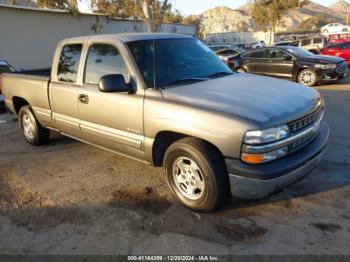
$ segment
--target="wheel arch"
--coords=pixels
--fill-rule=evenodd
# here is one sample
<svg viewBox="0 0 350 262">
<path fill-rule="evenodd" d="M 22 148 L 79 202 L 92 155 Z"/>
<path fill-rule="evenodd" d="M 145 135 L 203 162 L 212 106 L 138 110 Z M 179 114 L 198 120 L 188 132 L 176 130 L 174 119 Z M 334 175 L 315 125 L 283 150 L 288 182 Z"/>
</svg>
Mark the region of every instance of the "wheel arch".
<svg viewBox="0 0 350 262">
<path fill-rule="evenodd" d="M 21 97 L 15 96 L 12 99 L 13 107 L 15 111 L 15 112 L 18 116 L 19 110 L 20 112 L 21 107 L 28 105 L 30 105 L 28 101 L 25 99 Z"/>
<path fill-rule="evenodd" d="M 173 131 L 159 131 L 155 137 L 154 142 L 152 148 L 152 155 L 153 163 L 156 167 L 160 167 L 164 165 L 163 164 L 164 156 L 166 151 L 169 147 L 171 145 L 177 141 L 184 138 L 190 137 L 198 139 L 204 142 L 214 149 L 224 160 L 224 156 L 219 148 L 212 143 L 204 139 L 187 134 L 175 132 Z"/>
</svg>

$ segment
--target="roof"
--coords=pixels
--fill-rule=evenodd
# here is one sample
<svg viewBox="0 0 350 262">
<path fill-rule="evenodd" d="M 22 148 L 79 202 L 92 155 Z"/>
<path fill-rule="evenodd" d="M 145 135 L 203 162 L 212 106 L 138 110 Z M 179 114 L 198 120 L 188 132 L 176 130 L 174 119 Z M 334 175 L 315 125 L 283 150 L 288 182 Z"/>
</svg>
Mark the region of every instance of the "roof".
<svg viewBox="0 0 350 262">
<path fill-rule="evenodd" d="M 120 40 L 124 42 L 130 42 L 143 40 L 147 40 L 168 39 L 181 39 L 185 38 L 189 39 L 194 38 L 191 36 L 182 34 L 160 33 L 121 33 L 119 34 L 110 34 L 98 35 L 94 35 L 83 37 L 77 37 L 65 39 L 62 41 L 82 41 L 87 39 L 102 39 L 100 40 L 107 39 L 116 39 Z"/>
</svg>

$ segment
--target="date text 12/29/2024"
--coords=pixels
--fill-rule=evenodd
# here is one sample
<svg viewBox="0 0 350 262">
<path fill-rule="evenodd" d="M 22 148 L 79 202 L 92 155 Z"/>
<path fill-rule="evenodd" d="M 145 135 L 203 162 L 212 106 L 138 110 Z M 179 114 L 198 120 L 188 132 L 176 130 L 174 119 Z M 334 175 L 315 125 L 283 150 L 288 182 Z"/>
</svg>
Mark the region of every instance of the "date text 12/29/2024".
<svg viewBox="0 0 350 262">
<path fill-rule="evenodd" d="M 158 255 L 154 256 L 148 255 L 150 256 L 129 256 L 127 257 L 128 261 L 220 261 L 219 257 L 215 256 L 204 255 L 198 256 L 182 256 L 170 255 L 164 256 Z"/>
</svg>

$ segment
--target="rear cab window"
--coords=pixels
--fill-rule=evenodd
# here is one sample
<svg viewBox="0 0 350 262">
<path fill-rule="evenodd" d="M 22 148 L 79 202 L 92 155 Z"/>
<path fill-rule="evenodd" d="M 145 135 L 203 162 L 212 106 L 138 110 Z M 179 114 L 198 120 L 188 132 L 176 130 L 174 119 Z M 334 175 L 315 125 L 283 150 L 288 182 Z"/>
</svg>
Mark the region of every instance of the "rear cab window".
<svg viewBox="0 0 350 262">
<path fill-rule="evenodd" d="M 78 70 L 81 57 L 82 48 L 82 44 L 67 44 L 62 48 L 60 56 L 58 63 L 57 78 L 58 81 L 65 82 L 75 83 L 77 80 Z"/>
</svg>

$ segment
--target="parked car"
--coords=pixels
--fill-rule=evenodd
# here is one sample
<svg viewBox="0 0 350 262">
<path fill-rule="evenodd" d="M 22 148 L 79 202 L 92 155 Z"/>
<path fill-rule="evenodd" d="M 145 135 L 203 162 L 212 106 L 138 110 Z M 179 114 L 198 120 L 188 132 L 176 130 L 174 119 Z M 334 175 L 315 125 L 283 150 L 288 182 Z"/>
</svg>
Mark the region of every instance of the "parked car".
<svg viewBox="0 0 350 262">
<path fill-rule="evenodd" d="M 326 33 L 324 34 L 331 33 L 335 33 L 348 32 L 350 31 L 350 27 L 339 23 L 331 23 L 326 25 L 321 28 L 321 33 Z"/>
<path fill-rule="evenodd" d="M 236 196 L 251 199 L 261 198 L 292 183 L 309 173 L 321 159 L 329 134 L 328 127 L 323 118 L 324 101 L 317 90 L 286 81 L 254 75 L 233 73 L 209 48 L 197 39 L 184 35 L 158 34 L 116 34 L 71 38 L 59 42 L 54 56 L 51 77 L 10 74 L 3 75 L 3 89 L 6 105 L 12 113 L 17 114 L 24 138 L 29 144 L 38 145 L 48 143 L 50 129 L 88 143 L 155 166 L 164 166 L 167 182 L 175 197 L 188 208 L 203 211 L 210 211 L 222 205 L 229 192 Z"/>
<path fill-rule="evenodd" d="M 261 48 L 265 47 L 266 45 L 264 41 L 259 41 L 251 44 L 252 49 Z"/>
<path fill-rule="evenodd" d="M 300 48 L 289 46 L 279 46 L 250 51 L 235 57 L 236 63 L 238 65 L 235 70 L 238 72 L 246 72 L 289 79 L 296 81 L 307 86 L 313 86 L 321 82 L 338 80 L 344 78 L 347 74 L 348 68 L 345 60 L 341 58 L 331 57 L 319 55 L 315 55 L 310 52 Z"/>
<path fill-rule="evenodd" d="M 215 52 L 226 49 L 231 49 L 231 46 L 229 45 L 209 45 L 211 46 L 207 46 L 214 52 Z"/>
<path fill-rule="evenodd" d="M 346 42 L 337 44 L 333 44 L 323 48 L 322 50 L 321 48 L 321 53 L 324 55 L 341 57 L 347 61 L 347 65 L 350 66 L 350 41 L 348 42 Z"/>
<path fill-rule="evenodd" d="M 275 42 L 274 46 L 293 46 L 298 47 L 299 45 L 299 41 L 281 41 L 276 43 Z"/>
<path fill-rule="evenodd" d="M 345 33 L 340 34 L 332 34 L 328 36 L 328 44 L 334 44 L 346 42 L 350 42 L 350 33 Z"/>
<path fill-rule="evenodd" d="M 327 38 L 322 36 L 316 36 L 314 37 L 310 37 L 299 40 L 299 44 L 298 47 L 302 48 L 311 52 L 314 54 L 320 54 L 320 50 L 327 45 Z"/>
<path fill-rule="evenodd" d="M 15 71 L 15 69 L 6 61 L 2 59 L 0 59 L 0 109 L 3 109 L 4 107 L 4 99 L 1 93 L 1 74 L 4 73 L 10 73 Z"/>
<path fill-rule="evenodd" d="M 293 46 L 302 48 L 315 54 L 320 54 L 320 50 L 325 46 L 327 45 L 327 40 L 325 37 L 321 36 L 315 36 L 317 37 L 312 37 L 304 38 L 299 40 L 291 41 L 282 41 L 275 44 L 274 46 Z"/>
<path fill-rule="evenodd" d="M 240 48 L 229 48 L 231 49 L 226 49 L 220 50 L 214 53 L 221 59 L 219 60 L 221 60 L 231 68 L 232 68 L 233 70 L 234 66 L 231 62 L 233 57 L 234 57 L 244 52 L 245 52 L 245 50 Z"/>
</svg>

